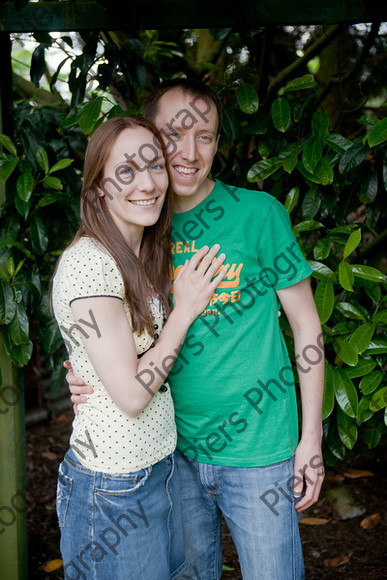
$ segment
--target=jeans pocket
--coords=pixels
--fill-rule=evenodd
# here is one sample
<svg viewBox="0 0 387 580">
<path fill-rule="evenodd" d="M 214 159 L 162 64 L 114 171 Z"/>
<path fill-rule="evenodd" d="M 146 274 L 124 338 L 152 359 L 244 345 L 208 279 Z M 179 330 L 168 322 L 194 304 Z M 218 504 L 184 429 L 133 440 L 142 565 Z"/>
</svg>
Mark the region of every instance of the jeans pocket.
<svg viewBox="0 0 387 580">
<path fill-rule="evenodd" d="M 59 468 L 57 485 L 56 502 L 56 508 L 59 525 L 60 528 L 65 526 L 66 515 L 70 499 L 73 481 L 69 476 L 64 473 L 63 468 L 63 462 Z"/>
<path fill-rule="evenodd" d="M 101 481 L 101 487 L 96 487 L 94 492 L 98 495 L 105 496 L 123 496 L 134 493 L 143 486 L 150 476 L 152 472 L 152 466 L 129 474 L 116 475 L 112 474 L 103 474 Z"/>
</svg>

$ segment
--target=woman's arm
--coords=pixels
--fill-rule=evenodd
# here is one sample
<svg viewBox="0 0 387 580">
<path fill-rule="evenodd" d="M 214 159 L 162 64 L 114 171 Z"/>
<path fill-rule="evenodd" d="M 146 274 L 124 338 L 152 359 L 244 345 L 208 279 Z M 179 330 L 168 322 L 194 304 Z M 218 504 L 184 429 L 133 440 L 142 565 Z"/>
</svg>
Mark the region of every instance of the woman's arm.
<svg viewBox="0 0 387 580">
<path fill-rule="evenodd" d="M 306 494 L 297 504 L 296 510 L 306 509 L 317 501 L 320 491 L 324 476 L 324 471 L 321 447 L 322 433 L 322 407 L 324 384 L 324 353 L 322 339 L 322 330 L 308 278 L 290 287 L 276 291 L 286 314 L 292 330 L 294 338 L 295 354 L 300 386 L 302 409 L 302 430 L 301 439 L 295 453 L 295 482 L 294 489 L 295 495 L 300 495 L 303 490 Z"/>
<path fill-rule="evenodd" d="M 195 255 L 179 272 L 174 284 L 174 298 L 175 306 L 154 347 L 137 360 L 132 331 L 121 300 L 109 297 L 98 297 L 77 299 L 72 302 L 71 306 L 75 319 L 89 319 L 91 310 L 99 331 L 82 338 L 86 351 L 101 381 L 114 402 L 123 412 L 132 417 L 136 417 L 145 408 L 164 381 L 176 358 L 189 327 L 195 319 L 206 307 L 216 287 L 224 277 L 226 269 L 222 268 L 219 274 L 214 278 L 225 257 L 223 253 L 214 261 L 215 255 L 220 248 L 217 244 L 209 251 L 207 246 L 198 251 Z"/>
</svg>

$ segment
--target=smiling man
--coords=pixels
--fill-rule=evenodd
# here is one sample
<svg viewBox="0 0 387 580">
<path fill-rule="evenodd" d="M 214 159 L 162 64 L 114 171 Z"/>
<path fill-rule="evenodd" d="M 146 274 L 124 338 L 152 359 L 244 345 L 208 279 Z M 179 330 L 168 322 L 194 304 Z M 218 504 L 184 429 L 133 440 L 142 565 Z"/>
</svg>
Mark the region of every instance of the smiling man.
<svg viewBox="0 0 387 580">
<path fill-rule="evenodd" d="M 217 97 L 203 84 L 186 78 L 163 82 L 145 103 L 145 116 L 156 124 L 163 136 L 169 155 L 169 167 L 174 199 L 172 250 L 174 277 L 187 259 L 202 246 L 219 243 L 226 256 L 227 273 L 204 312 L 192 325 L 169 377 L 174 402 L 178 435 L 178 461 L 184 522 L 187 568 L 181 579 L 218 580 L 221 576 L 221 513 L 225 518 L 237 550 L 244 580 L 298 580 L 304 577 L 303 561 L 298 525 L 298 513 L 317 501 L 323 479 L 323 466 L 321 449 L 322 427 L 321 415 L 324 367 L 320 324 L 309 283 L 311 269 L 304 258 L 292 233 L 289 217 L 283 206 L 268 193 L 231 187 L 208 177 L 220 138 L 221 110 Z M 302 432 L 299 438 L 294 376 L 278 321 L 278 309 L 282 305 L 293 333 L 302 404 Z M 88 392 L 73 386 L 72 393 Z M 77 403 L 82 400 L 73 394 L 72 400 Z M 68 381 L 76 384 L 70 374 Z M 311 352 L 320 354 L 312 359 Z"/>
</svg>

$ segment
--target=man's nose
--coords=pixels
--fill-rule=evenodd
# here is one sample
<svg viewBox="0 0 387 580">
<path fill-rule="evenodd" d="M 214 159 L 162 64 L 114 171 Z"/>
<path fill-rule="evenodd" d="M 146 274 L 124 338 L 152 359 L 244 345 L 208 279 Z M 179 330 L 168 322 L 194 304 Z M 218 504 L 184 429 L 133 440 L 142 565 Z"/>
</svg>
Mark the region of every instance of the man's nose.
<svg viewBox="0 0 387 580">
<path fill-rule="evenodd" d="M 197 145 L 196 140 L 194 135 L 186 135 L 183 142 L 181 154 L 183 159 L 184 159 L 191 162 L 196 160 L 197 158 Z"/>
</svg>

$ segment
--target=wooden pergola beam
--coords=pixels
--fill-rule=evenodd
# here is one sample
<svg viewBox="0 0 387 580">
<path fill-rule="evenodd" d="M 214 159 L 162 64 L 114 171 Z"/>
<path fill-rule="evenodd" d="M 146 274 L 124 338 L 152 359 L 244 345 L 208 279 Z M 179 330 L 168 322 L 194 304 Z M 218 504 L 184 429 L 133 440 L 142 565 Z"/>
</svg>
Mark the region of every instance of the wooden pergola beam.
<svg viewBox="0 0 387 580">
<path fill-rule="evenodd" d="M 6 2 L 0 1 L 0 31 L 15 33 L 38 31 L 124 30 L 160 29 L 177 28 L 215 28 L 232 27 L 238 29 L 277 25 L 330 24 L 347 24 L 363 22 L 381 22 L 387 20 L 387 3 L 362 0 L 280 0 L 242 0 L 237 3 L 233 0 L 134 0 L 122 3 L 118 0 L 68 0 L 44 2 Z"/>
</svg>

